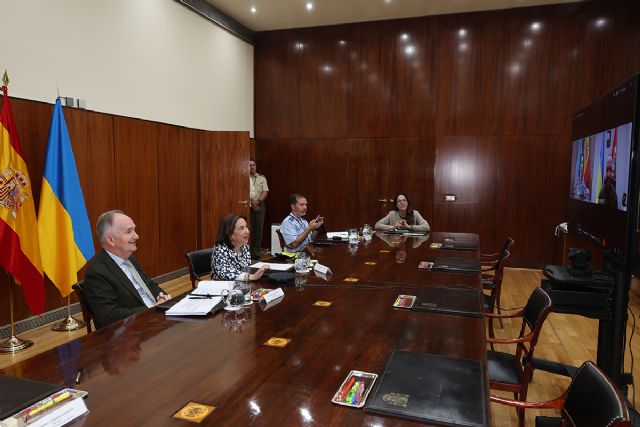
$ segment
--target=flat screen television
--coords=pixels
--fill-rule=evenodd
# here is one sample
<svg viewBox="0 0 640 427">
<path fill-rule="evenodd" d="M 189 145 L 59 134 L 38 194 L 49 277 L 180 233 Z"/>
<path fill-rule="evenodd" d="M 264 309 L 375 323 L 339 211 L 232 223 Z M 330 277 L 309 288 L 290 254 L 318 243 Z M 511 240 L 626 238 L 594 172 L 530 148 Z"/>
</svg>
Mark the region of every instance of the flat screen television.
<svg viewBox="0 0 640 427">
<path fill-rule="evenodd" d="M 573 118 L 571 166 L 568 211 L 569 229 L 608 251 L 626 267 L 638 266 L 638 239 L 640 228 L 638 212 L 639 194 L 638 164 L 639 148 L 639 75 L 635 75 L 597 99 L 591 104 L 577 112 Z"/>
</svg>

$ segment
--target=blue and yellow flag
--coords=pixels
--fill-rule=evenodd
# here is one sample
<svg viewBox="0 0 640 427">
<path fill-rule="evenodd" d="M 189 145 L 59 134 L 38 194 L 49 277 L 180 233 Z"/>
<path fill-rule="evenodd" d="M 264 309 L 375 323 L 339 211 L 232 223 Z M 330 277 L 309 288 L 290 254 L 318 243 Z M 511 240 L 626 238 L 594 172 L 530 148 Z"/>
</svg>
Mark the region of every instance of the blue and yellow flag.
<svg viewBox="0 0 640 427">
<path fill-rule="evenodd" d="M 77 273 L 95 254 L 91 229 L 84 201 L 72 148 L 60 101 L 59 98 L 56 102 L 50 127 L 43 176 L 38 218 L 38 227 L 43 270 L 64 296 L 71 294 L 73 284 L 77 282 Z"/>
</svg>

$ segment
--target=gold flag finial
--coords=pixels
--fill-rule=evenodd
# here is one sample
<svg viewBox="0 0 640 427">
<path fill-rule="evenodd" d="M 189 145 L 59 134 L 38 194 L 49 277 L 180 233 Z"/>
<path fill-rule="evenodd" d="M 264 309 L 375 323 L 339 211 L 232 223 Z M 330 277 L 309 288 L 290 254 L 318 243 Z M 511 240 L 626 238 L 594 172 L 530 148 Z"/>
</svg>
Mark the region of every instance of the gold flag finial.
<svg viewBox="0 0 640 427">
<path fill-rule="evenodd" d="M 7 71 L 5 70 L 3 75 L 2 80 L 4 86 L 8 86 L 8 85 L 10 81 L 8 77 Z"/>
</svg>

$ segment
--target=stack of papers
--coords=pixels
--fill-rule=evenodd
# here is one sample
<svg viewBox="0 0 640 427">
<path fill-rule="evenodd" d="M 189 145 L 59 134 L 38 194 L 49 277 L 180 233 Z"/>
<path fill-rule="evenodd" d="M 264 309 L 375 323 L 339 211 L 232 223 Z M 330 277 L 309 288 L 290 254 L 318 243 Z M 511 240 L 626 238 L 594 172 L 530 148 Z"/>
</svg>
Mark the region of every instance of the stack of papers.
<svg viewBox="0 0 640 427">
<path fill-rule="evenodd" d="M 338 237 L 344 240 L 347 240 L 348 238 L 348 232 L 346 231 L 342 231 L 344 232 L 328 232 L 327 234 L 327 238 L 329 239 L 333 239 L 334 237 Z"/>
<path fill-rule="evenodd" d="M 232 289 L 234 285 L 234 281 L 201 281 L 196 289 L 190 294 L 174 305 L 164 313 L 168 316 L 203 316 L 212 312 L 216 306 L 222 302 L 222 291 Z"/>
<path fill-rule="evenodd" d="M 257 262 L 257 263 L 250 265 L 250 267 L 259 269 L 265 266 L 269 266 L 269 270 L 276 271 L 287 271 L 293 268 L 294 266 L 293 264 L 275 263 L 271 263 Z"/>
</svg>

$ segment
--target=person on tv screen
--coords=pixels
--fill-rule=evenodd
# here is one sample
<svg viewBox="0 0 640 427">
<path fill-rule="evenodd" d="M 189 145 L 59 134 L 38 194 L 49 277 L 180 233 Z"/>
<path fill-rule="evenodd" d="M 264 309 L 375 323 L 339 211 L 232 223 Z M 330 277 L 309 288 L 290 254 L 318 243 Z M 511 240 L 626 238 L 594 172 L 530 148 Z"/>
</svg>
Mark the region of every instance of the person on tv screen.
<svg viewBox="0 0 640 427">
<path fill-rule="evenodd" d="M 578 198 L 584 200 L 590 200 L 590 192 L 589 188 L 585 185 L 584 178 L 584 156 L 582 153 L 580 157 L 579 168 L 579 173 L 576 175 L 574 183 L 574 195 Z"/>
<path fill-rule="evenodd" d="M 603 187 L 598 195 L 598 203 L 608 206 L 617 208 L 617 195 L 615 189 L 615 173 L 612 156 L 607 157 L 606 170 L 606 174 Z"/>
</svg>

